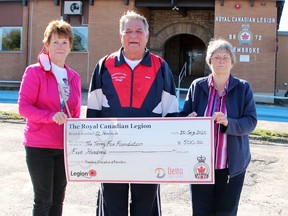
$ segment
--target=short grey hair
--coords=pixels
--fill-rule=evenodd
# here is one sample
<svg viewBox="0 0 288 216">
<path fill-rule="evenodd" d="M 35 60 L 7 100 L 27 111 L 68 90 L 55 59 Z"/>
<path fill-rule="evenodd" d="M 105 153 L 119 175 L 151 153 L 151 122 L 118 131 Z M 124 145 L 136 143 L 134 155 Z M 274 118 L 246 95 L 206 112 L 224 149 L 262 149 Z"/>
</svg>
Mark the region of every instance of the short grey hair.
<svg viewBox="0 0 288 216">
<path fill-rule="evenodd" d="M 209 42 L 206 57 L 206 63 L 209 65 L 211 65 L 211 58 L 216 51 L 222 50 L 226 50 L 229 54 L 231 58 L 233 66 L 236 62 L 236 59 L 235 54 L 233 48 L 233 46 L 227 41 L 223 39 L 213 39 Z"/>
<path fill-rule="evenodd" d="M 144 24 L 145 30 L 147 34 L 149 31 L 149 25 L 146 18 L 143 16 L 139 14 L 134 11 L 128 11 L 120 18 L 119 23 L 120 21 L 120 35 L 125 29 L 124 30 L 125 26 L 125 23 L 131 20 L 141 20 Z"/>
</svg>

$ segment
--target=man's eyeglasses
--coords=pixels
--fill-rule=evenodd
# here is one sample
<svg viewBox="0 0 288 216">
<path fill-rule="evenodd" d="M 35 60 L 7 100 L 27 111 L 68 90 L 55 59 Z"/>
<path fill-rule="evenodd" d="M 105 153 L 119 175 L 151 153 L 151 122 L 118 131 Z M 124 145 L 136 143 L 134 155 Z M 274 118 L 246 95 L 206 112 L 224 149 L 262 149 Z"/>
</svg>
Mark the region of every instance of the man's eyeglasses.
<svg viewBox="0 0 288 216">
<path fill-rule="evenodd" d="M 221 61 L 227 62 L 232 59 L 228 57 L 221 57 L 217 56 L 215 57 L 211 57 L 211 59 L 218 62 Z"/>
</svg>

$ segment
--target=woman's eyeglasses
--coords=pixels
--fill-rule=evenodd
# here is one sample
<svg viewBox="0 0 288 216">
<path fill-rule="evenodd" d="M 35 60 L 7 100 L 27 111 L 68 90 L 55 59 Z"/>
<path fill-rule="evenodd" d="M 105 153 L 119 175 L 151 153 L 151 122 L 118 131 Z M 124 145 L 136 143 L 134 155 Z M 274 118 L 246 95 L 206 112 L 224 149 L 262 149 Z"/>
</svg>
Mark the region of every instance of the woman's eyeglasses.
<svg viewBox="0 0 288 216">
<path fill-rule="evenodd" d="M 219 62 L 221 61 L 222 63 L 222 61 L 227 62 L 232 59 L 228 57 L 221 57 L 217 56 L 215 57 L 211 57 L 212 60 Z"/>
</svg>

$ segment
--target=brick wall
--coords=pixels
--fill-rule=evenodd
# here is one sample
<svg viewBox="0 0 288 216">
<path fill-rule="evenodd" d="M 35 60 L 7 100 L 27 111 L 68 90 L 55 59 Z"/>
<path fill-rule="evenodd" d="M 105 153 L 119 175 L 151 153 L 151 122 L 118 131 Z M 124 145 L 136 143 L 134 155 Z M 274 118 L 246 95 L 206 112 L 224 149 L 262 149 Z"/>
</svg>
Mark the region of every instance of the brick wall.
<svg viewBox="0 0 288 216">
<path fill-rule="evenodd" d="M 277 65 L 276 84 L 276 89 L 283 90 L 288 90 L 288 86 L 285 84 L 288 84 L 288 63 L 287 59 L 288 51 L 288 32 L 280 32 L 278 38 L 279 38 L 278 43 Z"/>
<path fill-rule="evenodd" d="M 247 80 L 250 82 L 253 88 L 256 93 L 265 93 L 274 94 L 275 74 L 275 56 L 276 52 L 275 48 L 276 38 L 276 31 L 277 13 L 275 1 L 255 1 L 253 8 L 250 4 L 250 1 L 225 1 L 223 6 L 220 5 L 220 1 L 216 1 L 215 8 L 215 29 L 214 31 L 215 37 L 222 37 L 231 42 L 234 47 L 240 48 L 240 52 L 236 52 L 237 62 L 232 71 L 234 75 Z M 252 40 L 250 44 L 241 44 L 238 35 L 243 29 L 243 25 L 244 23 L 250 32 Z M 240 56 L 245 56 L 250 58 L 249 62 L 240 62 Z M 256 52 L 242 51 L 242 49 L 257 50 Z M 236 3 L 240 4 L 240 8 L 236 10 L 235 5 Z"/>
<path fill-rule="evenodd" d="M 178 11 L 166 10 L 151 10 L 150 30 L 151 35 L 157 34 L 160 30 L 174 23 L 189 22 L 191 22 L 203 26 L 213 32 L 214 28 L 214 11 L 208 10 L 188 10 L 187 12 L 187 16 L 182 16 Z"/>
<path fill-rule="evenodd" d="M 89 53 L 71 53 L 67 59 L 67 64 L 78 72 L 81 76 L 83 88 L 88 88 L 91 75 L 96 64 L 103 56 L 119 49 L 121 45 L 119 35 L 119 19 L 126 10 L 135 10 L 147 17 L 150 25 L 150 38 L 148 44 L 148 48 L 153 48 L 156 54 L 163 55 L 166 42 L 175 35 L 180 34 L 192 35 L 200 39 L 206 47 L 211 37 L 223 37 L 227 39 L 232 43 L 234 47 L 247 48 L 254 48 L 259 51 L 250 53 L 238 52 L 236 54 L 238 62 L 233 69 L 233 74 L 250 82 L 255 93 L 273 94 L 275 87 L 275 78 L 276 30 L 277 24 L 267 22 L 267 18 L 276 20 L 277 12 L 275 0 L 255 1 L 252 8 L 250 2 L 245 0 L 233 1 L 225 1 L 223 6 L 220 5 L 222 1 L 215 1 L 215 10 L 187 10 L 187 15 L 183 16 L 179 11 L 150 9 L 146 8 L 135 8 L 134 0 L 130 0 L 128 5 L 125 5 L 123 1 L 107 0 L 95 0 L 93 6 L 89 5 L 88 41 Z M 35 1 L 28 1 L 28 7 L 23 6 L 23 25 L 22 52 L 16 53 L 0 53 L 0 61 L 1 67 L 0 71 L 1 79 L 14 80 L 20 80 L 26 66 L 37 61 L 37 56 L 43 45 L 42 41 L 43 37 L 43 33 L 47 25 L 51 20 L 60 19 L 62 6 L 55 6 L 53 0 L 37 0 Z M 253 37 L 252 44 L 249 45 L 245 44 L 239 45 L 238 35 L 242 28 L 242 24 L 248 24 Z M 249 18 L 262 19 L 255 22 L 216 21 L 220 17 L 228 18 L 247 17 Z M 249 63 L 239 61 L 242 55 L 249 57 Z M 238 9 L 234 8 L 237 2 L 242 6 Z"/>
</svg>

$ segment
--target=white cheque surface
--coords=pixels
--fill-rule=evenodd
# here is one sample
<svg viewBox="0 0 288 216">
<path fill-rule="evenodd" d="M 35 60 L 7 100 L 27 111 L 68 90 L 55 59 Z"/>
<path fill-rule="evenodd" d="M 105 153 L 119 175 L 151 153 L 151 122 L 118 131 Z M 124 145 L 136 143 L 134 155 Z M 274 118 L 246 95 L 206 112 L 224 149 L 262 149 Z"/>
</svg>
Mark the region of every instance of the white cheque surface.
<svg viewBox="0 0 288 216">
<path fill-rule="evenodd" d="M 156 183 L 180 183 L 203 184 L 214 184 L 214 159 L 213 122 L 211 118 L 201 117 L 193 118 L 188 117 L 186 118 L 106 118 L 69 119 L 65 127 L 65 145 L 64 143 L 66 172 L 68 181 L 94 181 L 98 182 Z"/>
</svg>

